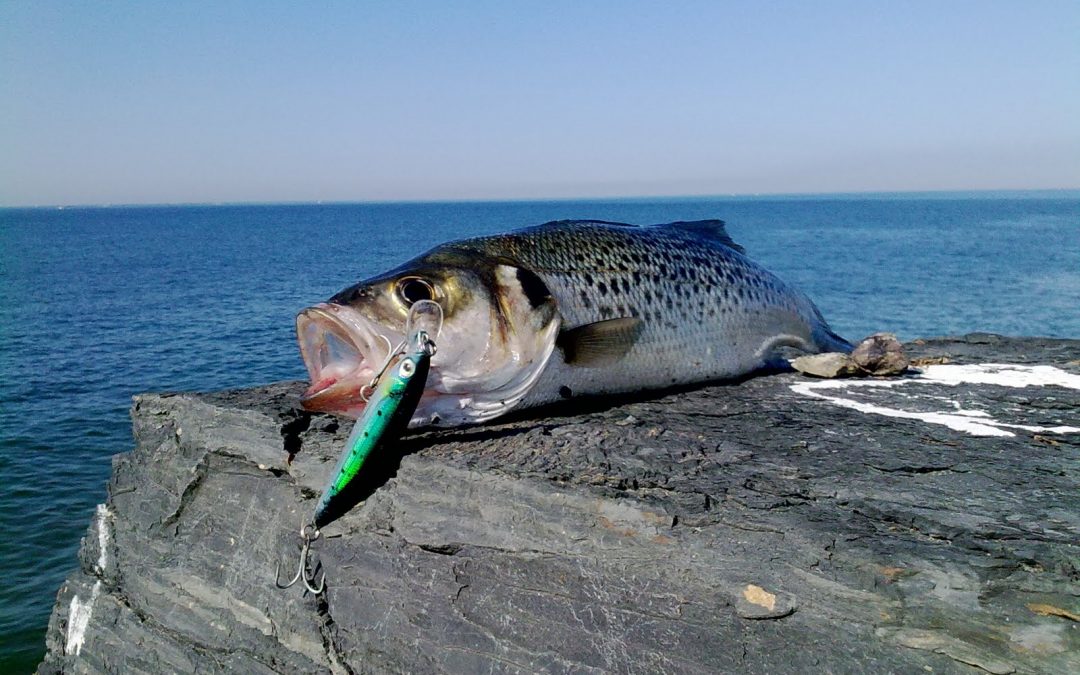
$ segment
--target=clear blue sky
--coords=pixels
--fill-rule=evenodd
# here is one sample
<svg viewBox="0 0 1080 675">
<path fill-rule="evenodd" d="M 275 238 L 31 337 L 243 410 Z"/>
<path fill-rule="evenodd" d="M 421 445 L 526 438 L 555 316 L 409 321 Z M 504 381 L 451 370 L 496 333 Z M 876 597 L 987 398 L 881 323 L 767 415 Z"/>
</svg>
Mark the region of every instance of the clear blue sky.
<svg viewBox="0 0 1080 675">
<path fill-rule="evenodd" d="M 113 2 L 0 2 L 0 205 L 258 201 L 445 199 L 1080 187 L 1080 2 L 558 2 Z"/>
</svg>

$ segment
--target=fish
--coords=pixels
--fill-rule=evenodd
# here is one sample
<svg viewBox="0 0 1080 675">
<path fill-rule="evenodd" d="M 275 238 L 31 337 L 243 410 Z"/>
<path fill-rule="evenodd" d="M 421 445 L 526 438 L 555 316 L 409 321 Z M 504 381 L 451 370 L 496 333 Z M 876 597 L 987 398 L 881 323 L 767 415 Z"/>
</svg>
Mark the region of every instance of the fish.
<svg viewBox="0 0 1080 675">
<path fill-rule="evenodd" d="M 365 406 L 358 392 L 402 335 L 411 304 L 430 299 L 442 308 L 443 321 L 438 354 L 432 358 L 427 384 L 410 426 L 455 426 L 487 422 L 507 412 L 581 396 L 620 394 L 743 377 L 775 361 L 779 347 L 792 347 L 805 352 L 850 352 L 853 345 L 832 330 L 810 298 L 755 262 L 730 237 L 722 220 L 685 221 L 645 226 L 595 220 L 563 220 L 496 235 L 446 242 L 382 274 L 345 288 L 329 299 L 299 312 L 296 322 L 298 343 L 312 383 L 301 399 L 306 409 L 358 416 Z"/>
<path fill-rule="evenodd" d="M 407 344 L 412 346 L 408 352 L 401 353 L 398 359 L 391 358 L 371 390 L 368 400 L 347 441 L 343 452 L 313 514 L 312 523 L 317 531 L 353 506 L 348 491 L 368 458 L 398 440 L 410 421 L 422 394 L 430 368 L 430 362 L 434 347 L 426 332 L 420 331 L 409 336 Z"/>
</svg>

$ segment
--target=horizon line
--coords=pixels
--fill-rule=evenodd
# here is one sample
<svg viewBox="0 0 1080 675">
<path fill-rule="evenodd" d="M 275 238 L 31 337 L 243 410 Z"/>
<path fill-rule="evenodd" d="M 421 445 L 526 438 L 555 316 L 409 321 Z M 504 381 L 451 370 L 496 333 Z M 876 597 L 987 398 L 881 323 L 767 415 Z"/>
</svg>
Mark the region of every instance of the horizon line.
<svg viewBox="0 0 1080 675">
<path fill-rule="evenodd" d="M 832 198 L 858 197 L 865 198 L 898 196 L 911 197 L 923 196 L 942 197 L 965 195 L 1016 195 L 1077 193 L 1080 198 L 1080 187 L 1061 188 L 991 188 L 923 190 L 866 190 L 826 192 L 757 192 L 735 193 L 691 193 L 677 194 L 576 196 L 572 197 L 472 198 L 359 199 L 259 200 L 166 202 L 111 202 L 89 203 L 15 204 L 0 204 L 0 209 L 80 209 L 103 208 L 143 208 L 257 206 L 429 204 L 455 203 L 464 204 L 499 204 L 557 202 L 646 201 L 711 199 L 767 199 Z"/>
</svg>

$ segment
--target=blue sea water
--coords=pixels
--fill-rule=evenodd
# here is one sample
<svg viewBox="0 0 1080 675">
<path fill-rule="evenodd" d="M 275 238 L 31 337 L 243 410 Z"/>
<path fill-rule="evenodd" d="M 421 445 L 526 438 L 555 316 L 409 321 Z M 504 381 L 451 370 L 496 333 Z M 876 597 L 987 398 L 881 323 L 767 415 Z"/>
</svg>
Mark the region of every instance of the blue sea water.
<svg viewBox="0 0 1080 675">
<path fill-rule="evenodd" d="M 656 199 L 481 203 L 326 204 L 0 209 L 0 564 L 6 582 L 0 587 L 0 672 L 31 671 L 44 652 L 44 631 L 58 586 L 77 563 L 75 553 L 95 505 L 104 500 L 111 455 L 132 449 L 128 410 L 132 394 L 157 390 L 208 390 L 305 377 L 293 334 L 294 313 L 352 283 L 412 257 L 439 242 L 566 218 L 594 218 L 643 224 L 720 217 L 752 257 L 810 294 L 837 332 L 853 339 L 884 329 L 905 339 L 976 331 L 1080 338 L 1080 192 L 1051 192 Z"/>
</svg>

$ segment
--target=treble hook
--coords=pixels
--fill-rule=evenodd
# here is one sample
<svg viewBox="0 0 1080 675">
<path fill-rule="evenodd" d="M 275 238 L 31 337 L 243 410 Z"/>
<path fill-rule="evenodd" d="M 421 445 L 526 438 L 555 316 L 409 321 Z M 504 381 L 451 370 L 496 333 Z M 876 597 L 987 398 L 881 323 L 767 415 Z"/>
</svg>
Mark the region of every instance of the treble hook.
<svg viewBox="0 0 1080 675">
<path fill-rule="evenodd" d="M 280 560 L 277 564 L 275 572 L 275 585 L 281 589 L 285 589 L 302 580 L 305 587 L 308 591 L 315 595 L 321 594 L 325 587 L 325 572 L 318 588 L 313 587 L 318 570 L 309 578 L 307 573 L 310 544 L 321 536 L 321 532 L 317 527 L 312 526 L 313 534 L 307 534 L 307 524 L 301 528 L 300 533 L 303 541 L 298 569 L 296 575 L 286 584 L 282 585 L 279 580 L 280 574 Z"/>
</svg>

